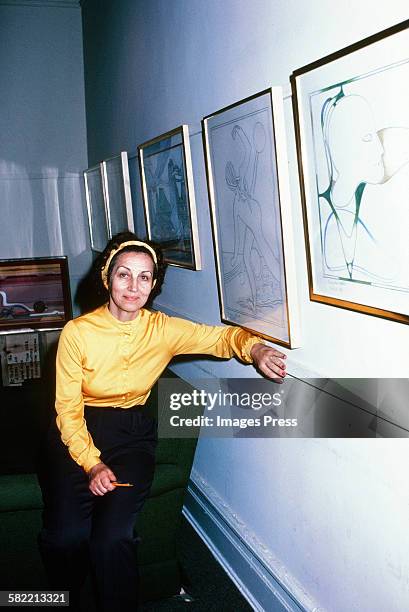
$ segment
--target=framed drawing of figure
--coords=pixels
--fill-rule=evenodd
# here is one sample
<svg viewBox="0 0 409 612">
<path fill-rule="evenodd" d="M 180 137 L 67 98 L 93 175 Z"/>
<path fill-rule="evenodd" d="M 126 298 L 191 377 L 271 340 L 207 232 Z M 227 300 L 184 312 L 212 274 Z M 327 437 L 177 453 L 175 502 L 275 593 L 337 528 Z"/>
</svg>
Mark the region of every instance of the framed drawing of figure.
<svg viewBox="0 0 409 612">
<path fill-rule="evenodd" d="M 188 126 L 183 125 L 142 144 L 138 147 L 143 198 L 148 238 L 160 244 L 163 250 L 165 261 L 173 265 L 199 271 L 201 265 L 190 150 Z"/>
<path fill-rule="evenodd" d="M 311 300 L 403 322 L 409 323 L 409 171 L 409 21 L 382 32 L 295 71 L 291 78 L 292 86 L 301 190 L 303 203 Z"/>
<path fill-rule="evenodd" d="M 284 346 L 292 348 L 299 346 L 300 341 L 294 260 L 292 249 L 292 230 L 283 110 L 281 88 L 272 88 L 211 114 L 203 119 L 203 129 L 217 271 L 222 320 L 240 325 Z"/>
</svg>

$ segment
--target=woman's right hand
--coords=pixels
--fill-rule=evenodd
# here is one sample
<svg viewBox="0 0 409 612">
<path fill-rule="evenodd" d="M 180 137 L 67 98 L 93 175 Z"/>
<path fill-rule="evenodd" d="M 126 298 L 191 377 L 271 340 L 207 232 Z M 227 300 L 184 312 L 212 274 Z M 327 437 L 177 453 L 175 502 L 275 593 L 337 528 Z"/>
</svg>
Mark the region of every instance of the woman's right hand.
<svg viewBox="0 0 409 612">
<path fill-rule="evenodd" d="M 95 495 L 103 496 L 106 493 L 115 489 L 115 487 L 111 482 L 118 480 L 110 468 L 102 462 L 100 462 L 91 468 L 89 475 L 89 488 L 91 492 Z"/>
</svg>

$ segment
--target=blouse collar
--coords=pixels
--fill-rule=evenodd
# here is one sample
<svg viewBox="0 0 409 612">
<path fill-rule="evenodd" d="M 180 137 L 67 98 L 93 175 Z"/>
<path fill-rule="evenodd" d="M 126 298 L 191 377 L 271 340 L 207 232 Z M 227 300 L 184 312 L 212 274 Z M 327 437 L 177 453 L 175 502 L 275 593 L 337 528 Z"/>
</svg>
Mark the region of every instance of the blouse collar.
<svg viewBox="0 0 409 612">
<path fill-rule="evenodd" d="M 102 308 L 106 319 L 108 320 L 110 324 L 114 324 L 116 326 L 121 329 L 128 328 L 133 328 L 138 325 L 140 321 L 142 316 L 142 311 L 145 309 L 140 309 L 138 314 L 136 318 L 132 320 L 128 321 L 120 321 L 110 312 L 109 307 L 109 303 L 106 303 Z"/>
</svg>

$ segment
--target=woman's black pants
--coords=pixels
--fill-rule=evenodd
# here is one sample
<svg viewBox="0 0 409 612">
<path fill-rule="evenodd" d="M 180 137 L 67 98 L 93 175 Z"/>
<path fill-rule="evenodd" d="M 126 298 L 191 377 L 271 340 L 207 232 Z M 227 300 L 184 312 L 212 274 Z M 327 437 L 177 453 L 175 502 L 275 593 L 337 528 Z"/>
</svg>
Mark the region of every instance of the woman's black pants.
<svg viewBox="0 0 409 612">
<path fill-rule="evenodd" d="M 84 470 L 71 458 L 55 424 L 51 426 L 40 463 L 39 478 L 44 500 L 43 527 L 39 535 L 39 545 L 51 589 L 70 591 L 70 609 L 79 610 L 79 593 L 90 569 L 97 596 L 97 608 L 99 612 L 136 612 L 138 603 L 137 537 L 134 531 L 135 520 L 149 492 L 153 478 L 157 437 L 156 420 L 144 414 L 142 406 L 128 409 L 85 407 L 84 411 L 88 430 L 92 437 L 95 445 L 101 452 L 101 459 L 113 472 L 119 482 L 130 482 L 134 487 L 119 487 L 103 496 L 95 496 L 88 488 L 89 479 Z"/>
</svg>

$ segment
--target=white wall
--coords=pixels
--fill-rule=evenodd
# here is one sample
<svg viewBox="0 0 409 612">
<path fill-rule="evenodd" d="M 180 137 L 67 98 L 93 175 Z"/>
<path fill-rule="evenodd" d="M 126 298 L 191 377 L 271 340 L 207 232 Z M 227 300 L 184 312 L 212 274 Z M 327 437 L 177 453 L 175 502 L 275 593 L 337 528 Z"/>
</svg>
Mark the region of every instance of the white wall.
<svg viewBox="0 0 409 612">
<path fill-rule="evenodd" d="M 87 166 L 84 83 L 82 49 L 82 31 L 80 7 L 73 2 L 60 6 L 39 2 L 31 8 L 27 2 L 0 2 L 0 38 L 2 42 L 0 57 L 1 87 L 0 142 L 0 258 L 11 258 L 59 255 L 68 255 L 73 297 L 78 281 L 90 265 L 91 259 L 82 185 L 82 172 Z"/>
<path fill-rule="evenodd" d="M 407 0 L 374 3 L 369 0 L 334 2 L 327 0 L 252 0 L 185 0 L 111 3 L 88 0 L 84 3 L 85 62 L 89 164 L 123 149 L 134 152 L 137 144 L 184 123 L 189 123 L 203 260 L 202 272 L 171 269 L 158 303 L 169 311 L 211 323 L 220 322 L 200 127 L 201 117 L 271 85 L 287 85 L 292 70 L 407 18 Z M 399 612 L 409 608 L 409 535 L 406 526 L 409 493 L 406 461 L 409 450 L 407 440 L 206 440 L 200 442 L 196 456 L 194 478 L 254 547 L 303 605 L 333 612 Z M 309 301 L 304 242 L 290 99 L 285 99 L 298 287 L 303 335 L 302 348 L 288 353 L 288 371 L 294 375 L 318 373 L 326 377 L 406 377 L 409 372 L 407 353 L 409 327 Z M 200 375 L 200 367 L 217 376 L 253 376 L 255 371 L 239 364 L 199 360 L 192 364 L 180 364 L 174 369 L 187 379 Z M 134 207 L 141 207 L 140 193 Z"/>
</svg>

